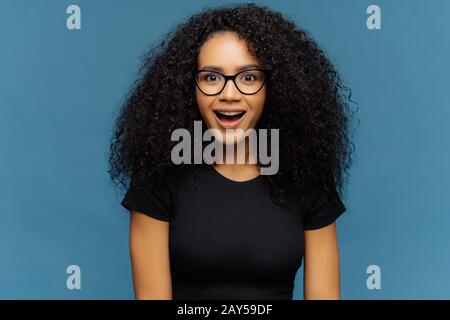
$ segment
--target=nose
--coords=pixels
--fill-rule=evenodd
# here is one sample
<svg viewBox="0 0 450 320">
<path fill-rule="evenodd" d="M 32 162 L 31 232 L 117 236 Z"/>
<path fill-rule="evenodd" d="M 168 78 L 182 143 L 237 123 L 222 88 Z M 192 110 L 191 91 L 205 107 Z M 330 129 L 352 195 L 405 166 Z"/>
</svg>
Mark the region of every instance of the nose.
<svg viewBox="0 0 450 320">
<path fill-rule="evenodd" d="M 241 98 L 241 94 L 239 90 L 237 88 L 234 83 L 231 79 L 228 79 L 223 90 L 222 91 L 220 95 L 220 99 L 225 100 L 240 100 Z"/>
</svg>

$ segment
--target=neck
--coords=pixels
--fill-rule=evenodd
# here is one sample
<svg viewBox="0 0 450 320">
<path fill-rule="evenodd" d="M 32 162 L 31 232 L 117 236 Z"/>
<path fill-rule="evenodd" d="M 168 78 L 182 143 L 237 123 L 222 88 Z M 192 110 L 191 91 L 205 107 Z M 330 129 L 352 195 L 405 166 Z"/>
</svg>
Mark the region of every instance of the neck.
<svg viewBox="0 0 450 320">
<path fill-rule="evenodd" d="M 260 172 L 258 164 L 254 161 L 250 161 L 250 157 L 249 146 L 248 141 L 246 141 L 244 151 L 245 149 L 245 161 L 240 160 L 237 154 L 238 149 L 237 144 L 233 144 L 234 153 L 232 158 L 231 156 L 227 157 L 226 148 L 223 154 L 222 163 L 216 163 L 213 165 L 215 169 L 224 174 L 234 177 L 238 179 L 245 179 L 252 178 L 258 176 Z M 231 158 L 233 159 L 226 159 Z"/>
</svg>

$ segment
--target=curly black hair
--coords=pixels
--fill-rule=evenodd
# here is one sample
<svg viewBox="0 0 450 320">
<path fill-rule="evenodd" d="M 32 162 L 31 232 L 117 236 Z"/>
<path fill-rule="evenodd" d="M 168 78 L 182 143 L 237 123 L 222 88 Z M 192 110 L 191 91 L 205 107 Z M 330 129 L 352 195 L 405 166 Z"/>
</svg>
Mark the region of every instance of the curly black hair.
<svg viewBox="0 0 450 320">
<path fill-rule="evenodd" d="M 282 205 L 285 201 L 286 192 L 294 191 L 309 210 L 321 204 L 316 201 L 318 192 L 332 188 L 342 193 L 352 163 L 353 145 L 350 132 L 352 112 L 350 108 L 351 90 L 342 84 L 341 77 L 323 51 L 308 33 L 282 14 L 263 6 L 249 3 L 213 8 L 207 8 L 192 16 L 169 33 L 144 56 L 139 78 L 135 81 L 121 108 L 112 137 L 109 160 L 109 173 L 115 184 L 127 187 L 130 182 L 143 189 L 146 183 L 160 179 L 166 167 L 172 163 L 170 157 L 172 146 L 170 138 L 174 129 L 186 127 L 192 134 L 194 120 L 202 120 L 196 101 L 194 72 L 197 68 L 197 56 L 202 45 L 214 33 L 220 31 L 233 31 L 246 41 L 249 50 L 257 56 L 269 72 L 270 76 L 265 106 L 257 128 L 279 129 L 280 164 L 278 173 L 268 177 L 272 199 Z"/>
</svg>

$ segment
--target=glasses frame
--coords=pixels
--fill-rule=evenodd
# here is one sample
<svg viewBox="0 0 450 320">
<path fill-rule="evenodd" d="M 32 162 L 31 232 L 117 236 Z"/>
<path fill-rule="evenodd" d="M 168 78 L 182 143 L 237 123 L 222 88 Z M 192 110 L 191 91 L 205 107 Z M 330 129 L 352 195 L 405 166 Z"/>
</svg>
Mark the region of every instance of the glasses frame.
<svg viewBox="0 0 450 320">
<path fill-rule="evenodd" d="M 234 85 L 239 92 L 245 95 L 253 95 L 257 93 L 263 88 L 267 78 L 268 74 L 268 70 L 264 68 L 249 68 L 251 69 L 246 69 L 239 72 L 233 75 L 226 75 L 218 71 L 214 70 L 206 69 L 202 69 L 195 71 L 195 81 L 196 85 L 200 91 L 204 94 L 208 96 L 213 96 L 221 94 L 230 79 L 234 84 Z M 262 71 L 264 74 L 264 79 L 259 89 L 253 93 L 246 93 L 241 90 L 236 83 L 235 79 L 239 75 L 245 72 L 252 71 L 255 70 Z M 198 82 L 198 74 L 202 72 L 213 72 L 218 74 L 222 76 L 225 80 L 224 84 L 220 91 L 217 92 L 219 93 L 211 94 L 205 93 L 200 87 L 200 86 Z"/>
</svg>

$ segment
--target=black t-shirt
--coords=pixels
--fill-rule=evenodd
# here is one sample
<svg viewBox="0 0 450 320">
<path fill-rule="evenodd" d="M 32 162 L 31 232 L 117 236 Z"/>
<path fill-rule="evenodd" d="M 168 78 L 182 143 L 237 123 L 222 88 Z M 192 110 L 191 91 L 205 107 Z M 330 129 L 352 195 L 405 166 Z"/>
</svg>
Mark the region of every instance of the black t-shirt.
<svg viewBox="0 0 450 320">
<path fill-rule="evenodd" d="M 157 219 L 169 221 L 169 245 L 173 295 L 173 299 L 292 299 L 295 275 L 301 265 L 304 252 L 304 231 L 323 227 L 335 221 L 346 209 L 335 190 L 327 195 L 327 203 L 312 212 L 306 212 L 296 199 L 290 199 L 290 209 L 276 205 L 270 198 L 269 187 L 265 176 L 261 175 L 248 181 L 239 182 L 226 178 L 210 165 L 202 164 L 196 178 L 196 186 L 194 186 L 194 165 L 186 166 L 181 172 L 171 169 L 166 170 L 159 184 L 149 185 L 143 192 L 131 186 L 127 191 L 121 204 L 128 209 L 133 209 Z"/>
</svg>

